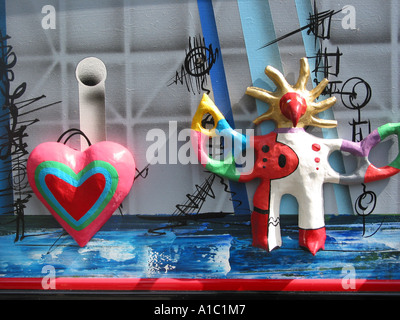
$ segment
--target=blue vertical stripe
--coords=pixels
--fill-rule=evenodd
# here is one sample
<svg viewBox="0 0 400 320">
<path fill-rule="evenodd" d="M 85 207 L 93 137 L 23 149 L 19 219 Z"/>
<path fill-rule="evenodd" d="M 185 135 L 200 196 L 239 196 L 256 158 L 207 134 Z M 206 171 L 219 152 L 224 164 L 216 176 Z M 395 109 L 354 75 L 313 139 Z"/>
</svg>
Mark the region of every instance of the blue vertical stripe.
<svg viewBox="0 0 400 320">
<path fill-rule="evenodd" d="M 340 214 L 353 214 L 352 203 L 349 188 L 348 186 L 334 184 L 334 189 L 338 210 Z M 296 7 L 300 25 L 300 27 L 308 25 L 310 22 L 310 14 L 313 14 L 313 9 L 311 0 L 295 0 Z M 312 33 L 308 33 L 308 28 L 302 31 L 303 41 L 307 57 L 313 57 L 317 56 L 319 41 L 315 42 L 315 37 Z M 330 161 L 333 167 L 341 173 L 345 173 L 345 169 L 342 156 L 338 153 L 335 153 L 330 157 Z M 322 131 L 324 138 L 334 139 L 338 137 L 337 129 L 322 129 Z M 329 109 L 320 113 L 319 116 L 324 119 L 334 119 L 333 109 Z M 309 59 L 310 70 L 315 70 L 316 64 L 316 59 Z M 311 75 L 313 84 L 315 87 L 315 78 L 319 82 L 323 79 L 322 75 L 316 78 L 314 74 Z M 320 99 L 325 99 L 328 97 L 321 96 Z"/>
<path fill-rule="evenodd" d="M 238 0 L 238 5 L 249 65 L 252 82 L 252 85 L 258 87 L 274 92 L 276 88 L 272 81 L 265 75 L 264 71 L 267 65 L 271 65 L 282 72 L 282 64 L 279 49 L 277 43 L 261 49 L 260 48 L 271 41 L 276 39 L 275 31 L 270 8 L 268 0 Z M 274 129 L 275 125 L 272 121 L 264 121 L 260 126 L 262 134 L 266 134 L 270 132 Z M 257 99 L 256 104 L 258 115 L 261 115 L 267 111 L 269 107 L 268 104 Z"/>
<path fill-rule="evenodd" d="M 9 158 L 0 160 L 0 214 L 14 211 L 13 210 L 13 198 L 12 189 L 10 189 L 12 181 L 12 171 L 11 156 L 7 156 Z M 8 111 L 0 107 L 0 146 L 7 145 L 8 141 L 8 133 L 7 129 L 9 126 L 8 116 L 7 115 Z M 7 33 L 6 22 L 6 0 L 0 0 L 0 24 L 1 36 L 5 37 Z M 4 69 L 1 72 L 3 78 L 0 79 L 0 83 L 1 89 L 6 90 L 3 81 L 7 81 L 7 74 Z M 0 105 L 4 106 L 6 99 L 0 92 Z M 6 48 L 3 46 L 1 54 L 1 60 L 6 54 Z M 7 148 L 0 148 L 0 154 L 3 155 L 7 153 Z M 6 40 L 4 40 L 2 44 L 6 44 Z M 7 68 L 4 65 L 3 68 Z"/>
<path fill-rule="evenodd" d="M 220 55 L 211 69 L 210 74 L 214 96 L 214 101 L 232 128 L 235 128 L 228 89 L 223 61 L 221 51 Z M 203 36 L 207 45 L 211 44 L 221 50 L 212 2 L 212 0 L 198 0 L 198 6 L 199 10 Z"/>
<path fill-rule="evenodd" d="M 223 61 L 218 33 L 212 2 L 212 0 L 197 0 L 203 36 L 207 45 L 212 44 L 213 47 L 220 49 L 220 55 L 213 66 L 210 71 L 210 75 L 214 98 L 215 103 L 223 114 L 230 125 L 234 130 L 235 127 L 230 100 Z M 235 213 L 249 213 L 249 202 L 245 184 L 230 181 L 230 189 L 233 194 L 232 195 L 233 204 Z"/>
<path fill-rule="evenodd" d="M 277 86 L 265 75 L 264 71 L 267 65 L 271 65 L 283 73 L 282 63 L 279 50 L 278 43 L 275 43 L 266 47 L 262 48 L 265 44 L 270 42 L 276 39 L 276 35 L 270 7 L 268 0 L 238 0 L 238 5 L 248 60 L 251 77 L 253 86 L 259 87 L 271 91 L 275 91 Z M 289 213 L 294 214 L 298 212 L 298 207 L 297 202 L 293 197 L 283 196 L 281 203 L 281 210 L 282 214 Z M 271 121 L 264 121 L 259 125 L 262 134 L 267 134 L 275 128 L 275 124 Z M 267 111 L 269 107 L 267 103 L 261 101 L 256 99 L 257 114 L 261 115 Z"/>
</svg>

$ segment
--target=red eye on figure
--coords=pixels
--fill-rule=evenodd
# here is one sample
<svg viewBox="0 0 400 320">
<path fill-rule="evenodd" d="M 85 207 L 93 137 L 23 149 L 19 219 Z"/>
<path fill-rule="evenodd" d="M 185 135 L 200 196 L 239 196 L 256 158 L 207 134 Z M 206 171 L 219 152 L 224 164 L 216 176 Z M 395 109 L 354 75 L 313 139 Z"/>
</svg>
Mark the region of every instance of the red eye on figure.
<svg viewBox="0 0 400 320">
<path fill-rule="evenodd" d="M 298 123 L 300 118 L 304 115 L 307 109 L 307 105 L 305 99 L 299 94 L 295 92 L 287 92 L 280 100 L 280 109 L 283 115 L 287 118 L 293 123 L 293 127 L 296 127 Z"/>
</svg>

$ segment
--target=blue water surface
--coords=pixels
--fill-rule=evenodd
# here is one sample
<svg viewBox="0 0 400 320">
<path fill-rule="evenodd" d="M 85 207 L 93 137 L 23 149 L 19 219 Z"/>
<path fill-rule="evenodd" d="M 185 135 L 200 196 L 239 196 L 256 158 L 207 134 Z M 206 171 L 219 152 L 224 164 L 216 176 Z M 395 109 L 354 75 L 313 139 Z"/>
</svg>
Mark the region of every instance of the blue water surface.
<svg viewBox="0 0 400 320">
<path fill-rule="evenodd" d="M 378 224 L 367 225 L 366 233 L 380 227 L 372 237 L 363 237 L 363 227 L 357 220 L 344 224 L 333 221 L 327 225 L 327 238 L 325 249 L 314 256 L 298 246 L 298 230 L 294 219 L 282 219 L 282 247 L 269 252 L 251 246 L 251 227 L 247 218 L 236 216 L 208 221 L 192 221 L 183 226 L 169 227 L 168 223 L 160 221 L 144 222 L 138 218 L 125 218 L 115 217 L 101 229 L 85 247 L 80 248 L 69 235 L 64 234 L 62 229 L 56 226 L 49 228 L 32 228 L 26 231 L 26 237 L 21 241 L 15 242 L 15 234 L 3 231 L 0 237 L 0 277 L 43 277 L 44 266 L 53 266 L 58 277 L 173 278 L 208 279 L 335 279 L 344 277 L 344 268 L 350 266 L 354 268 L 358 279 L 400 279 L 400 223 L 395 221 Z M 149 232 L 149 228 L 166 227 L 158 232 Z"/>
</svg>

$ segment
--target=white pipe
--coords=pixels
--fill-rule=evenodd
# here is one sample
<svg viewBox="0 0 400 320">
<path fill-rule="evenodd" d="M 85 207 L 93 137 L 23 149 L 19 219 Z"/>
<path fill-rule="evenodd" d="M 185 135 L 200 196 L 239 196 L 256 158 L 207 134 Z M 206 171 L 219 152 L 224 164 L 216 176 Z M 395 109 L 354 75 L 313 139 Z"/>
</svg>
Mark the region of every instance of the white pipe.
<svg viewBox="0 0 400 320">
<path fill-rule="evenodd" d="M 89 139 L 92 144 L 106 140 L 105 102 L 105 82 L 107 75 L 107 71 L 103 62 L 97 58 L 93 57 L 83 59 L 77 66 L 76 71 L 76 76 L 79 86 L 79 103 L 80 125 L 80 129 Z M 85 145 L 87 145 L 86 141 L 82 136 L 81 141 L 81 150 L 83 151 Z"/>
</svg>

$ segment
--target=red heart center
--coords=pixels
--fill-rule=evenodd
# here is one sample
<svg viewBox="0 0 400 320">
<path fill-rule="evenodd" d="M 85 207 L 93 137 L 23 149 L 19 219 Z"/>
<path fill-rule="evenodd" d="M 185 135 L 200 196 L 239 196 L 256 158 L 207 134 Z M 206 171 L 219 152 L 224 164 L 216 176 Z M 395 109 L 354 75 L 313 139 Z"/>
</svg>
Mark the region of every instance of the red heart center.
<svg viewBox="0 0 400 320">
<path fill-rule="evenodd" d="M 78 187 L 75 187 L 67 182 L 54 175 L 48 174 L 45 178 L 45 182 L 50 191 L 61 206 L 77 221 L 87 213 L 97 201 L 104 189 L 106 181 L 104 175 L 100 173 L 96 173 L 88 178 L 87 180 Z"/>
</svg>

